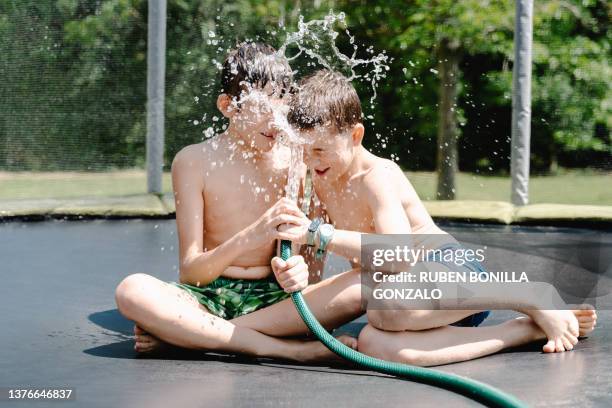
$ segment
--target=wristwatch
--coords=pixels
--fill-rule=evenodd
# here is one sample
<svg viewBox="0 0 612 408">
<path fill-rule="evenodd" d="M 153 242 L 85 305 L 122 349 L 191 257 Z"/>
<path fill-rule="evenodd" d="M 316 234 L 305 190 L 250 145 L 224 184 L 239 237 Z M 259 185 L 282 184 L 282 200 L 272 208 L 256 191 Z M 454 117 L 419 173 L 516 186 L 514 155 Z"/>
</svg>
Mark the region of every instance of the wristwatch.
<svg viewBox="0 0 612 408">
<path fill-rule="evenodd" d="M 318 231 L 319 239 L 319 246 L 316 253 L 316 259 L 321 259 L 323 256 L 329 243 L 332 239 L 335 231 L 335 228 L 330 224 L 324 224 L 319 227 Z"/>
<path fill-rule="evenodd" d="M 315 237 L 316 233 L 323 221 L 321 218 L 315 218 L 310 224 L 308 228 L 307 241 L 307 245 L 311 247 L 315 245 Z"/>
</svg>

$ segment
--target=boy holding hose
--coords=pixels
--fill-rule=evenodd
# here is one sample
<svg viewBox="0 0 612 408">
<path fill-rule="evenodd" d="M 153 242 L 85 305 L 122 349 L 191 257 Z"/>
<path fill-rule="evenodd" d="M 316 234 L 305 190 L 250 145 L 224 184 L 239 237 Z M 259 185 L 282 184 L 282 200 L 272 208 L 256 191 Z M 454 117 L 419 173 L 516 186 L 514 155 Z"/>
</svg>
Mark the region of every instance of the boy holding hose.
<svg viewBox="0 0 612 408">
<path fill-rule="evenodd" d="M 277 164 L 274 140 L 279 132 L 273 121 L 273 109 L 286 103 L 288 90 L 292 87 L 292 72 L 286 60 L 271 47 L 256 43 L 242 43 L 229 54 L 222 71 L 223 93 L 218 97 L 217 106 L 230 123 L 223 133 L 201 143 L 185 147 L 176 156 L 172 165 L 172 174 L 179 245 L 180 283 L 167 283 L 146 274 L 134 274 L 125 278 L 116 289 L 116 302 L 121 313 L 135 322 L 136 350 L 140 352 L 154 351 L 164 343 L 187 348 L 230 352 L 303 361 L 325 360 L 335 356 L 319 342 L 283 338 L 306 335 L 308 331 L 287 294 L 306 287 L 309 282 L 308 269 L 299 255 L 284 261 L 276 258 L 271 265 L 276 239 L 280 238 L 278 227 L 285 224 L 300 225 L 307 219 L 294 203 L 282 197 L 287 180 L 287 168 Z M 328 328 L 337 327 L 363 313 L 360 302 L 359 275 L 356 269 L 319 283 L 314 278 L 304 294 L 318 319 Z M 356 347 L 356 339 L 344 335 L 338 339 L 350 347 Z M 239 317 L 249 317 L 243 324 L 237 324 Z"/>
<path fill-rule="evenodd" d="M 305 162 L 313 172 L 313 187 L 332 224 L 322 226 L 310 221 L 303 221 L 301 226 L 293 225 L 281 228 L 280 238 L 303 244 L 314 244 L 346 257 L 357 264 L 360 256 L 361 233 L 392 234 L 410 234 L 417 246 L 427 247 L 429 238 L 438 236 L 435 242 L 446 241 L 452 247 L 458 247 L 455 240 L 436 226 L 401 169 L 394 162 L 374 156 L 361 145 L 364 131 L 360 101 L 351 83 L 340 74 L 322 69 L 303 80 L 291 104 L 288 119 L 309 142 L 305 149 Z M 596 320 L 596 312 L 585 305 L 577 310 L 543 310 L 535 300 L 544 295 L 560 298 L 553 286 L 546 284 L 533 284 L 531 292 L 520 298 L 503 297 L 503 288 L 499 287 L 501 296 L 486 305 L 468 299 L 463 305 L 467 310 L 434 310 L 433 305 L 426 310 L 367 310 L 369 323 L 360 334 L 357 345 L 360 351 L 383 359 L 419 365 L 436 365 L 472 359 L 537 340 L 546 340 L 543 352 L 562 352 L 573 348 L 579 338 L 593 330 Z M 486 307 L 511 308 L 528 315 L 496 326 L 477 327 L 487 315 Z M 479 264 L 472 263 L 467 267 L 479 272 L 484 271 Z M 311 228 L 316 230 L 317 239 L 313 241 Z"/>
</svg>

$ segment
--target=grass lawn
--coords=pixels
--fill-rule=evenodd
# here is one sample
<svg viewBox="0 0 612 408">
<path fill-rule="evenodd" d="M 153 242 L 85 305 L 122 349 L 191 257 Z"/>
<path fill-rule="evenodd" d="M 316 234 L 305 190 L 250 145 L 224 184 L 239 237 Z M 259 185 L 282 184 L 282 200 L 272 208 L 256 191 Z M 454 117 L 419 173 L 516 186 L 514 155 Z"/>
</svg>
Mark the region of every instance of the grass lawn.
<svg viewBox="0 0 612 408">
<path fill-rule="evenodd" d="M 533 204 L 538 203 L 582 204 L 595 205 L 612 205 L 612 173 L 580 171 L 562 171 L 558 175 L 546 176 L 531 176 L 529 183 L 529 202 Z M 483 176 L 470 173 L 459 173 L 457 180 L 457 200 L 481 200 L 510 201 L 511 178 L 507 177 L 491 176 Z M 432 172 L 406 172 L 407 176 L 423 200 L 434 200 L 435 196 L 437 176 Z"/>
<path fill-rule="evenodd" d="M 9 172 L 0 172 L 0 199 L 58 198 L 88 196 L 110 196 L 146 193 L 146 179 L 145 172 L 141 170 L 127 170 L 99 173 L 61 172 L 38 173 L 24 172 L 13 173 Z M 530 180 L 530 203 L 548 203 L 612 205 L 612 173 L 603 173 L 584 171 L 564 171 L 555 176 L 532 176 Z M 484 176 L 467 173 L 459 173 L 457 181 L 457 199 L 509 201 L 510 193 L 510 179 L 506 177 Z M 423 200 L 431 200 L 435 198 L 436 175 L 431 172 L 406 172 L 408 177 Z M 163 180 L 163 188 L 165 192 L 171 192 L 171 182 L 170 173 L 165 173 Z"/>
</svg>

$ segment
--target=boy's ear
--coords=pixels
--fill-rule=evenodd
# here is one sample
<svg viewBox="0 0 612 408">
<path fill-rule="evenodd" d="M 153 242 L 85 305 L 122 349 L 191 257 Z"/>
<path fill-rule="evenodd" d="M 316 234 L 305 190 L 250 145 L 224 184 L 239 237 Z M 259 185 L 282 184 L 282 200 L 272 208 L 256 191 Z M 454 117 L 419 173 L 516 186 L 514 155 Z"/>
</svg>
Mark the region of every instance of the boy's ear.
<svg viewBox="0 0 612 408">
<path fill-rule="evenodd" d="M 229 118 L 233 116 L 234 115 L 234 111 L 231 106 L 232 99 L 230 95 L 223 93 L 218 96 L 217 101 L 217 107 L 224 117 Z"/>
<path fill-rule="evenodd" d="M 356 146 L 361 144 L 364 134 L 364 127 L 361 123 L 357 123 L 359 124 L 354 125 L 352 131 L 352 135 L 353 145 Z"/>
</svg>

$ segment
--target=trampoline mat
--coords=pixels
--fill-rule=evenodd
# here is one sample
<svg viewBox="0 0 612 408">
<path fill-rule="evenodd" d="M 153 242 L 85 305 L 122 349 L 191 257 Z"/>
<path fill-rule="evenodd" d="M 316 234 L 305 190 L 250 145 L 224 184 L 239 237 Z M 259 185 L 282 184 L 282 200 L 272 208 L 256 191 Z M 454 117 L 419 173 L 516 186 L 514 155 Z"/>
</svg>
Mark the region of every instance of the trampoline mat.
<svg viewBox="0 0 612 408">
<path fill-rule="evenodd" d="M 0 253 L 2 275 L 0 321 L 2 332 L 0 339 L 0 387 L 62 387 L 75 389 L 75 399 L 69 406 L 100 407 L 116 406 L 121 407 L 193 407 L 314 406 L 318 407 L 357 406 L 478 406 L 474 402 L 451 392 L 347 366 L 315 366 L 200 352 L 174 352 L 155 358 L 144 358 L 133 352 L 132 325 L 118 313 L 112 294 L 123 276 L 142 271 L 164 280 L 176 280 L 178 268 L 175 220 L 117 220 L 57 221 L 0 223 Z M 541 354 L 536 347 L 527 347 L 468 362 L 437 368 L 491 384 L 517 396 L 532 406 L 608 406 L 612 404 L 611 311 L 600 310 L 597 329 L 591 337 L 580 342 L 574 351 L 561 354 Z M 496 228 L 451 224 L 446 226 L 450 233 Z M 343 327 L 341 331 L 357 334 L 366 320 L 362 318 Z M 511 312 L 495 311 L 486 324 L 493 324 L 513 316 Z M 589 234 L 588 230 L 549 229 L 564 236 Z M 56 402 L 23 402 L 17 406 L 62 406 Z M 329 272 L 342 270 L 345 266 L 341 260 L 335 259 Z M 523 227 L 522 232 L 542 233 L 541 228 Z"/>
</svg>

